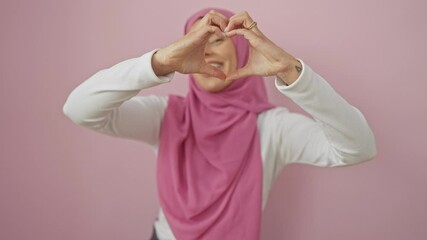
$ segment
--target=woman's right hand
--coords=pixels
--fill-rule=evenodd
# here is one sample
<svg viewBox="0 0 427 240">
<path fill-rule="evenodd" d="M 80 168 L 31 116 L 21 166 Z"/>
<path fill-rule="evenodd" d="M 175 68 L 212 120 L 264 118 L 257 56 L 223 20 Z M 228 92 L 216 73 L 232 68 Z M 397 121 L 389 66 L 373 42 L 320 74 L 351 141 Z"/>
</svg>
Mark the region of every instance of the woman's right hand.
<svg viewBox="0 0 427 240">
<path fill-rule="evenodd" d="M 224 39 L 225 35 L 223 32 L 228 23 L 228 19 L 220 13 L 212 11 L 207 14 L 199 21 L 195 22 L 193 26 L 189 32 L 179 40 L 164 48 L 159 49 L 153 56 L 152 61 L 153 69 L 157 76 L 163 76 L 176 71 L 185 74 L 197 73 L 208 74 L 217 78 L 224 79 L 226 78 L 225 74 L 221 71 L 205 62 L 205 45 L 213 34 Z"/>
</svg>

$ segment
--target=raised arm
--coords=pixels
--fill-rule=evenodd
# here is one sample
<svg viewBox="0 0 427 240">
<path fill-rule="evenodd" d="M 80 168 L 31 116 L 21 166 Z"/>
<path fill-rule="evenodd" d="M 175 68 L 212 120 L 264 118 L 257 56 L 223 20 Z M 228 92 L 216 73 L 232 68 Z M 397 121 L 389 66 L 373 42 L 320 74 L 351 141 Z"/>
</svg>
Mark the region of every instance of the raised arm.
<svg viewBox="0 0 427 240">
<path fill-rule="evenodd" d="M 303 66 L 303 70 L 300 77 L 291 85 L 287 86 L 280 80 L 276 78 L 276 87 L 283 94 L 291 99 L 309 114 L 312 118 L 296 113 L 292 113 L 282 107 L 268 112 L 265 117 L 265 130 L 263 136 L 270 144 L 271 157 L 277 161 L 278 169 L 290 163 L 301 163 L 324 167 L 334 167 L 354 165 L 372 159 L 376 154 L 376 146 L 374 136 L 363 114 L 355 107 L 351 105 L 334 90 L 321 76 L 316 73 L 300 59 Z"/>
<path fill-rule="evenodd" d="M 101 70 L 82 83 L 71 92 L 63 107 L 64 114 L 70 119 L 77 124 L 91 129 L 104 134 L 141 141 L 154 145 L 157 144 L 161 121 L 167 102 L 166 97 L 148 96 L 136 96 L 143 89 L 169 82 L 173 76 L 173 73 L 163 77 L 158 77 L 154 72 L 151 65 L 152 56 L 155 51 L 152 51 L 139 57 L 126 60 L 119 63 L 109 68 Z"/>
<path fill-rule="evenodd" d="M 184 36 L 166 47 L 148 53 L 140 57 L 131 59 L 118 63 L 110 68 L 99 71 L 75 89 L 69 96 L 63 108 L 64 114 L 77 124 L 105 134 L 138 140 L 153 144 L 157 143 L 161 123 L 167 102 L 166 98 L 152 96 L 146 97 L 136 96 L 140 90 L 170 81 L 174 72 L 179 72 L 184 74 L 197 73 L 208 74 L 222 79 L 226 78 L 224 73 L 204 61 L 204 54 L 205 44 L 212 35 L 224 36 L 223 30 L 227 23 L 227 19 L 219 13 L 211 12 L 201 19 L 198 27 L 193 29 Z"/>
<path fill-rule="evenodd" d="M 339 95 L 334 90 L 326 81 L 301 60 L 296 58 L 275 44 L 263 34 L 254 21 L 246 11 L 232 16 L 225 31 L 227 36 L 241 35 L 247 39 L 251 48 L 251 53 L 247 65 L 237 70 L 226 78 L 230 80 L 236 79 L 250 75 L 276 76 L 276 86 L 282 93 L 290 98 L 312 116 L 314 120 L 299 114 L 290 113 L 285 109 L 271 110 L 263 116 L 262 132 L 261 136 L 266 144 L 266 149 L 275 156 L 268 155 L 278 161 L 283 165 L 295 162 L 313 164 L 319 166 L 341 166 L 359 163 L 372 158 L 376 153 L 375 139 L 362 113 Z"/>
</svg>

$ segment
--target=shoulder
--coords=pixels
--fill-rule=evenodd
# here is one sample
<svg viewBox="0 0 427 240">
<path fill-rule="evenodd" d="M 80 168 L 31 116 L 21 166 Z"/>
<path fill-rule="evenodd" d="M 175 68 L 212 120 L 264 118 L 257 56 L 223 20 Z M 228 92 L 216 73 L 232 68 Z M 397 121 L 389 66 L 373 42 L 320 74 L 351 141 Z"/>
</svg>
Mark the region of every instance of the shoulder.
<svg viewBox="0 0 427 240">
<path fill-rule="evenodd" d="M 290 113 L 290 112 L 287 108 L 283 107 L 275 107 L 273 108 L 272 108 L 263 112 L 258 115 L 258 122 L 263 120 L 260 119 L 262 119 L 271 118 L 275 116 L 279 116 Z"/>
<path fill-rule="evenodd" d="M 305 115 L 296 112 L 292 112 L 288 109 L 284 107 L 276 107 L 263 112 L 258 115 L 257 123 L 260 133 L 273 134 L 291 128 L 297 129 L 299 125 L 303 125 L 306 123 L 314 122 L 312 119 Z"/>
<path fill-rule="evenodd" d="M 283 107 L 274 107 L 259 114 L 257 118 L 257 122 L 259 133 L 260 131 L 261 136 L 272 133 L 280 121 L 287 116 L 290 112 L 287 108 Z"/>
</svg>

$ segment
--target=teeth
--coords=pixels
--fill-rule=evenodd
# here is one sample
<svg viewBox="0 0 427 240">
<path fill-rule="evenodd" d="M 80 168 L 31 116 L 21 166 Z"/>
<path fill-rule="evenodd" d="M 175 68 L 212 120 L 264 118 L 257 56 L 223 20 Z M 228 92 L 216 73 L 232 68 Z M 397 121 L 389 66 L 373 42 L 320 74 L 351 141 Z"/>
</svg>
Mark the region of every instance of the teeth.
<svg viewBox="0 0 427 240">
<path fill-rule="evenodd" d="M 214 67 L 219 68 L 223 65 L 222 64 L 214 63 L 210 63 L 210 65 Z"/>
</svg>

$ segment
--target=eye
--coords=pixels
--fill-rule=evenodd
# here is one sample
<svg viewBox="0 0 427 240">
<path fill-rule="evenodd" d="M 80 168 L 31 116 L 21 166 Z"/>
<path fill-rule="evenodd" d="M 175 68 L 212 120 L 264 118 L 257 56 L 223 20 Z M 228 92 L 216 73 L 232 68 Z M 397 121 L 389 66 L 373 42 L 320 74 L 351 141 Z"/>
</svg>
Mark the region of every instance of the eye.
<svg viewBox="0 0 427 240">
<path fill-rule="evenodd" d="M 216 38 L 218 39 L 215 39 L 209 43 L 213 44 L 218 44 L 224 41 L 224 39 L 222 38 Z"/>
</svg>

